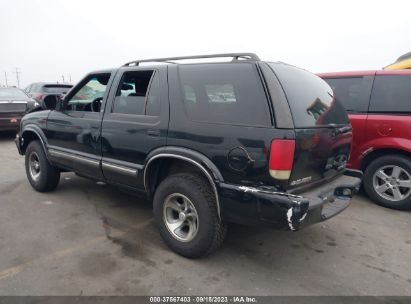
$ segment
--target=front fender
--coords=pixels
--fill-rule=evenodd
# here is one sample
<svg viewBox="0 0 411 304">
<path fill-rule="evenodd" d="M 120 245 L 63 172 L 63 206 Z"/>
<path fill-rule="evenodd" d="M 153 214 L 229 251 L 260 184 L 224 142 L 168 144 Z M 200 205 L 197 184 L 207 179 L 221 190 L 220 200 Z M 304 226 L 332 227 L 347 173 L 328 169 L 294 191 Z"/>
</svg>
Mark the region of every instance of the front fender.
<svg viewBox="0 0 411 304">
<path fill-rule="evenodd" d="M 47 155 L 47 138 L 42 130 L 39 126 L 32 124 L 24 127 L 18 136 L 18 141 L 17 139 L 16 144 L 18 144 L 18 149 L 20 154 L 23 155 L 25 154 L 25 151 L 30 141 L 37 139 L 39 139 L 42 145 L 44 150 Z"/>
<path fill-rule="evenodd" d="M 21 121 L 21 124 L 19 136 L 20 137 L 19 141 L 21 146 L 19 150 L 24 154 L 28 144 L 32 140 L 36 138 L 40 140 L 43 147 L 47 153 L 47 146 L 48 144 L 44 129 L 45 131 L 47 128 L 47 119 L 50 111 L 41 111 L 37 112 L 30 113 L 25 115 Z"/>
</svg>

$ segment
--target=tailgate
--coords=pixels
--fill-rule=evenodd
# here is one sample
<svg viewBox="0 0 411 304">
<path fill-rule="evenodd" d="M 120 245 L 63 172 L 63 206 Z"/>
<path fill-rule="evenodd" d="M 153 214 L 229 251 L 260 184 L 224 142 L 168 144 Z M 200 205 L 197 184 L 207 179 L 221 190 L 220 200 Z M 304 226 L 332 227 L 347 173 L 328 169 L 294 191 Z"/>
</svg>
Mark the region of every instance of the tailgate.
<svg viewBox="0 0 411 304">
<path fill-rule="evenodd" d="M 319 77 L 307 71 L 288 65 L 279 63 L 275 64 L 269 63 L 281 84 L 287 99 L 293 122 L 295 134 L 295 150 L 292 169 L 288 184 L 288 189 L 316 182 L 339 175 L 345 168 L 350 153 L 352 137 L 352 129 L 346 112 L 343 107 L 335 97 L 331 87 Z"/>
<path fill-rule="evenodd" d="M 326 128 L 300 129 L 296 129 L 296 145 L 293 170 L 288 184 L 293 187 L 308 183 L 330 178 L 339 174 L 345 169 L 349 156 L 351 147 L 352 133 L 350 125 L 346 126 Z"/>
</svg>

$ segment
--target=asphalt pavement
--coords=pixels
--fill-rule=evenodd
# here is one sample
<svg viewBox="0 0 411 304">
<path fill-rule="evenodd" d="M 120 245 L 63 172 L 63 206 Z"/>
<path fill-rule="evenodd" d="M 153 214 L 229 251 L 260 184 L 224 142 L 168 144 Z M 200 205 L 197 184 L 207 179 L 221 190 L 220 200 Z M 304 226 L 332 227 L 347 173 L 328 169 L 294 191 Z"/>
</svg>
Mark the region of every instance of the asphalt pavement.
<svg viewBox="0 0 411 304">
<path fill-rule="evenodd" d="M 214 255 L 198 260 L 190 260 L 179 256 L 169 250 L 163 243 L 153 222 L 151 203 L 143 197 L 130 195 L 103 183 L 97 183 L 69 173 L 62 174 L 61 182 L 54 192 L 44 194 L 33 191 L 26 178 L 23 157 L 18 154 L 13 141 L 14 134 L 7 133 L 0 136 L 0 295 L 397 295 L 411 295 L 411 212 L 390 210 L 376 205 L 363 195 L 356 196 L 351 205 L 346 211 L 332 219 L 297 232 L 281 232 L 273 230 L 235 225 L 231 225 L 224 245 Z"/>
</svg>

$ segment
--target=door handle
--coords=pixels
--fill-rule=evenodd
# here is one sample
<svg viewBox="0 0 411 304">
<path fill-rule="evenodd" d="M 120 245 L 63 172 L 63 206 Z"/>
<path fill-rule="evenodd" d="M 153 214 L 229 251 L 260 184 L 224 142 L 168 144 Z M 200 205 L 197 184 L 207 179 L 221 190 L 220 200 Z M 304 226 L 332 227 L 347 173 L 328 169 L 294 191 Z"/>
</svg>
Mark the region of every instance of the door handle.
<svg viewBox="0 0 411 304">
<path fill-rule="evenodd" d="M 147 134 L 152 137 L 159 137 L 160 135 L 160 130 L 147 130 Z"/>
</svg>

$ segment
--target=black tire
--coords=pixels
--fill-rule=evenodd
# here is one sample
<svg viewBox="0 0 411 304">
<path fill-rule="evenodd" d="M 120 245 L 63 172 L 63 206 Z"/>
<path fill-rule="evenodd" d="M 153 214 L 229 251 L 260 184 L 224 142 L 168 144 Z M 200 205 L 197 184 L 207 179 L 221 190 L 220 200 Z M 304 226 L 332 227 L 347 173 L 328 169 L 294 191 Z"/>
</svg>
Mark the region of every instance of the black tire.
<svg viewBox="0 0 411 304">
<path fill-rule="evenodd" d="M 364 178 L 363 185 L 365 190 L 368 195 L 373 201 L 379 205 L 389 208 L 393 209 L 402 210 L 411 209 L 411 193 L 403 199 L 398 200 L 392 199 L 394 200 L 387 199 L 380 195 L 375 188 L 374 183 L 374 175 L 382 168 L 391 166 L 395 166 L 399 167 L 408 173 L 409 176 L 411 176 L 411 162 L 409 158 L 403 156 L 397 155 L 386 155 L 378 158 L 371 162 L 367 167 L 364 174 Z M 405 188 L 401 188 L 401 190 L 404 194 L 408 193 Z M 392 193 L 390 189 L 388 194 Z M 393 184 L 397 187 L 398 190 L 398 185 Z M 404 177 L 405 173 L 402 173 Z"/>
<path fill-rule="evenodd" d="M 205 256 L 211 253 L 219 247 L 224 240 L 226 234 L 227 228 L 226 224 L 219 219 L 217 206 L 214 194 L 207 180 L 201 176 L 187 173 L 179 173 L 171 176 L 162 181 L 156 190 L 153 205 L 153 209 L 155 221 L 160 231 L 161 236 L 169 248 L 181 255 L 188 258 L 197 258 Z M 198 216 L 198 229 L 193 239 L 185 242 L 177 239 L 171 232 L 167 226 L 165 218 L 166 213 L 164 207 L 167 198 L 175 194 L 181 194 L 190 200 L 195 209 Z"/>
<path fill-rule="evenodd" d="M 41 144 L 38 140 L 36 140 L 29 143 L 25 153 L 25 160 L 26 174 L 29 181 L 32 187 L 36 190 L 40 192 L 48 192 L 54 190 L 57 186 L 59 182 L 60 178 L 60 171 L 56 168 L 51 165 L 48 161 L 44 150 Z M 40 170 L 39 169 L 38 175 L 31 172 L 30 166 L 31 162 L 30 159 L 31 157 L 36 158 L 38 162 Z"/>
</svg>

